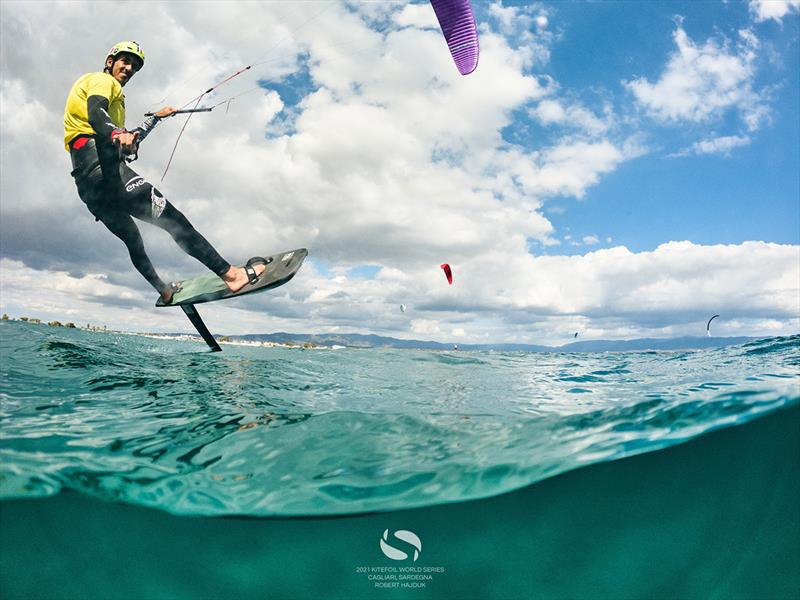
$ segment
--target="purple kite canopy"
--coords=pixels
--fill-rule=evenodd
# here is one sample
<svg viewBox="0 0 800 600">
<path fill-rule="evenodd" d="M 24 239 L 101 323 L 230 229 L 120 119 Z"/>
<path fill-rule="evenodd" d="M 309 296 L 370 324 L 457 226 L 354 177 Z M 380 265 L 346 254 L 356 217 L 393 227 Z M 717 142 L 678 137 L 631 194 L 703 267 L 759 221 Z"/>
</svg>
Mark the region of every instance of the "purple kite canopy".
<svg viewBox="0 0 800 600">
<path fill-rule="evenodd" d="M 479 51 L 478 38 L 474 16 L 469 0 L 430 0 L 449 48 L 451 54 L 460 73 L 466 75 L 474 71 L 478 63 Z"/>
</svg>

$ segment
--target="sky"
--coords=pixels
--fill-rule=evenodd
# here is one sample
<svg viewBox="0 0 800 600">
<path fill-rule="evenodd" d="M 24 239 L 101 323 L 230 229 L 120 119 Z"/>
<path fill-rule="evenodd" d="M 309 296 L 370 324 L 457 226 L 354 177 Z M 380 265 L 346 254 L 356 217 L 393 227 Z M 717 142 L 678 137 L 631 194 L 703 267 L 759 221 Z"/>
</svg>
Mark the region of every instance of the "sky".
<svg viewBox="0 0 800 600">
<path fill-rule="evenodd" d="M 209 328 L 216 333 L 364 333 L 456 343 L 530 343 L 558 345 L 578 339 L 618 339 L 704 335 L 706 320 L 715 313 L 714 336 L 775 336 L 800 332 L 800 0 L 693 2 L 473 2 L 480 41 L 479 67 L 467 77 L 457 73 L 429 2 L 0 2 L 0 312 L 140 332 L 192 332 L 192 326 L 177 309 L 154 308 L 156 294 L 132 267 L 125 246 L 92 217 L 77 195 L 63 143 L 63 112 L 67 92 L 79 75 L 101 69 L 108 48 L 120 40 L 134 39 L 145 49 L 146 65 L 125 87 L 128 128 L 138 126 L 147 110 L 184 105 L 244 66 L 252 67 L 203 98 L 201 105 L 217 107 L 190 119 L 164 180 L 160 181 L 183 122 L 182 116 L 166 120 L 143 143 L 132 167 L 155 185 L 231 263 L 295 248 L 309 248 L 307 263 L 289 284 L 271 291 L 198 307 Z M 146 248 L 163 280 L 176 280 L 204 273 L 204 267 L 183 253 L 166 232 L 141 222 Z M 439 264 L 451 264 L 454 284 L 448 285 Z"/>
</svg>

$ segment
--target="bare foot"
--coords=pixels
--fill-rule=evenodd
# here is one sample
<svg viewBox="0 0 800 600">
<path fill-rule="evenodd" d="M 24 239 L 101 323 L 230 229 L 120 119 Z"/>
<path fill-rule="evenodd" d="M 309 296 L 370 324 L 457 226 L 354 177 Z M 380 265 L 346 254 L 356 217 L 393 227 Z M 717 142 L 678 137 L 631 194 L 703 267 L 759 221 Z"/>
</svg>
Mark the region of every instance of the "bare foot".
<svg viewBox="0 0 800 600">
<path fill-rule="evenodd" d="M 169 283 L 160 293 L 161 300 L 165 304 L 171 304 L 174 294 L 174 293 L 181 290 L 181 283 Z"/>
<path fill-rule="evenodd" d="M 250 282 L 244 267 L 231 266 L 227 272 L 222 277 L 231 292 L 237 292 Z M 266 270 L 266 265 L 262 264 L 256 264 L 252 266 L 257 276 L 259 276 Z"/>
</svg>

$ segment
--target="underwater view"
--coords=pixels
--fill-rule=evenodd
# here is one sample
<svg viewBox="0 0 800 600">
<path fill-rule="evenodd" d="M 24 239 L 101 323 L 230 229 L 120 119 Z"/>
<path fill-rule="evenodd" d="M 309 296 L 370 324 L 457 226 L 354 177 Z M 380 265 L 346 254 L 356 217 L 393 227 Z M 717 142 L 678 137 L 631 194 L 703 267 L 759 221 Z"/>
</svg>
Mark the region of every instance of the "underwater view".
<svg viewBox="0 0 800 600">
<path fill-rule="evenodd" d="M 472 535 L 470 557 L 484 565 L 481 597 L 510 597 L 508 583 L 522 577 L 496 571 L 510 556 L 501 546 L 530 527 L 520 510 L 560 541 L 528 538 L 551 554 L 572 536 L 602 525 L 603 514 L 637 523 L 637 541 L 605 550 L 626 561 L 640 562 L 654 541 L 690 555 L 698 540 L 680 539 L 681 527 L 701 534 L 697 527 L 712 518 L 717 537 L 736 533 L 739 523 L 726 521 L 720 501 L 737 502 L 730 489 L 706 489 L 727 469 L 771 482 L 760 488 L 772 508 L 797 501 L 798 407 L 800 403 L 798 337 L 770 338 L 742 345 L 697 351 L 590 353 L 455 352 L 385 349 L 314 349 L 226 345 L 224 354 L 209 353 L 202 343 L 59 328 L 20 322 L 2 322 L 2 436 L 0 451 L 3 530 L 22 528 L 31 544 L 34 520 L 42 536 L 61 535 L 57 547 L 85 546 L 87 532 L 64 532 L 66 524 L 107 519 L 116 533 L 128 519 L 175 523 L 158 538 L 159 553 L 177 543 L 170 528 L 199 527 L 188 538 L 204 539 L 207 526 L 241 536 L 264 525 L 272 529 L 269 548 L 297 545 L 309 529 L 319 533 L 295 551 L 342 557 L 349 543 L 333 541 L 344 532 L 351 536 L 382 514 L 382 524 L 350 543 L 373 556 L 338 569 L 337 580 L 346 574 L 357 588 L 342 587 L 341 595 L 444 593 L 464 554 L 453 546 L 453 536 Z M 774 419 L 782 439 L 764 439 L 765 446 L 703 453 L 693 458 L 658 458 L 647 478 L 669 477 L 669 487 L 640 478 L 639 501 L 630 499 L 631 476 L 611 473 L 587 493 L 585 485 L 544 507 L 539 494 L 551 494 L 559 475 L 592 478 L 635 455 L 670 456 L 666 449 L 686 452 L 683 443 L 719 430 L 740 432 L 742 424 Z M 788 592 L 798 587 L 798 507 L 784 514 L 780 531 L 789 556 L 765 566 L 777 587 Z M 357 568 L 397 569 L 384 547 L 416 549 L 418 562 L 446 570 L 417 575 L 423 586 L 401 588 L 398 571 L 376 574 Z M 25 596 L 24 548 L 6 541 L 2 557 L 3 581 Z M 657 535 L 639 523 L 648 502 L 664 503 L 673 494 L 677 500 L 664 510 L 673 523 L 646 520 Z M 294 562 L 282 575 L 293 594 L 305 568 Z M 776 443 L 786 454 L 777 458 L 794 480 L 785 488 L 772 460 Z M 447 532 L 436 556 L 431 531 L 451 527 L 453 514 L 462 533 Z M 198 593 L 164 585 L 143 594 L 170 597 Z M 708 460 L 726 467 L 700 475 L 691 471 Z M 325 596 L 337 596 L 329 577 L 317 572 Z M 687 577 L 709 564 L 673 564 Z M 643 590 L 621 586 L 606 593 L 637 596 Z M 478 525 L 488 510 L 498 522 L 485 531 Z M 159 581 L 159 561 L 147 567 L 149 578 Z M 681 498 L 688 493 L 699 506 L 689 511 Z M 640 584 L 654 585 L 654 579 L 639 569 Z M 744 494 L 742 507 L 754 510 L 753 498 Z M 676 571 L 661 571 L 674 586 Z M 763 543 L 780 548 L 780 540 L 766 538 Z M 748 464 L 736 464 L 737 455 L 748 457 Z M 607 530 L 595 539 L 609 541 Z M 392 547 L 391 530 L 400 534 Z M 579 574 L 587 565 L 569 567 Z"/>
</svg>

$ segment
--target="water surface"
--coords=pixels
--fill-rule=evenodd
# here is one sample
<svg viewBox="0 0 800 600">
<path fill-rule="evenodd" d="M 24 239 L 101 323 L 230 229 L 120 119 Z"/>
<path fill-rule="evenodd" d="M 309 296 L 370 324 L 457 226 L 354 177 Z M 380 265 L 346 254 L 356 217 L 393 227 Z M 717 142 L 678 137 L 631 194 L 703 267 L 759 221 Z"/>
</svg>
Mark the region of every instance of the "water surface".
<svg viewBox="0 0 800 600">
<path fill-rule="evenodd" d="M 330 350 L 226 345 L 224 353 L 209 353 L 198 343 L 68 329 L 4 321 L 0 325 L 0 498 L 27 498 L 52 495 L 66 489 L 186 515 L 305 516 L 351 514 L 425 506 L 497 495 L 579 467 L 667 447 L 715 429 L 736 425 L 800 401 L 800 336 L 771 338 L 739 346 L 695 351 L 592 353 L 450 352 L 383 349 Z"/>
</svg>

